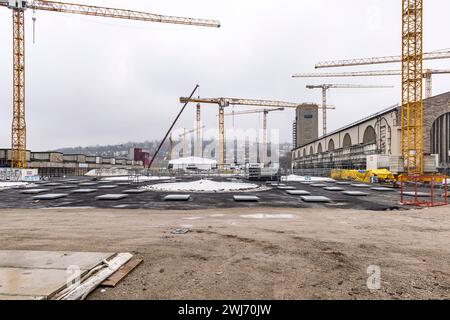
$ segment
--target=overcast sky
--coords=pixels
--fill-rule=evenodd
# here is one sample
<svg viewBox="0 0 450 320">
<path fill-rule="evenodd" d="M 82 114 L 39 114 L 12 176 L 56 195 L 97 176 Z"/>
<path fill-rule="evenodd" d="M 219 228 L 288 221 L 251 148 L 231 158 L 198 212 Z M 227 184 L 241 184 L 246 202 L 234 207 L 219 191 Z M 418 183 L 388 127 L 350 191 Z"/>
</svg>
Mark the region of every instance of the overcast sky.
<svg viewBox="0 0 450 320">
<path fill-rule="evenodd" d="M 399 55 L 401 51 L 401 0 L 394 0 L 193 0 L 90 0 L 78 0 L 73 2 L 139 10 L 162 14 L 215 19 L 219 19 L 223 27 L 219 29 L 116 20 L 40 11 L 36 13 L 36 44 L 32 42 L 32 10 L 26 12 L 26 56 L 28 149 L 39 151 L 69 146 L 83 146 L 160 139 L 180 108 L 179 97 L 188 95 L 196 83 L 200 84 L 200 94 L 204 97 L 226 96 L 243 98 L 272 99 L 294 102 L 321 102 L 321 90 L 306 90 L 305 84 L 336 83 L 379 84 L 394 85 L 395 89 L 342 89 L 330 91 L 328 102 L 336 106 L 337 110 L 329 112 L 329 131 L 398 103 L 400 96 L 400 77 L 331 79 L 292 79 L 291 75 L 298 72 L 313 72 L 315 63 L 325 60 L 391 55 Z M 10 10 L 2 7 L 0 11 L 0 148 L 10 147 L 12 106 L 12 19 Z M 448 17 L 450 5 L 448 0 L 425 1 L 425 51 L 450 48 Z M 291 127 L 295 112 L 272 113 L 269 119 L 269 128 L 280 128 L 282 141 L 291 141 Z M 203 113 L 204 124 L 209 128 L 217 128 L 217 107 L 205 106 Z M 449 91 L 450 75 L 439 75 L 434 78 L 434 94 Z M 236 118 L 235 127 L 259 127 L 260 117 L 255 115 Z M 178 127 L 193 128 L 195 115 L 193 105 L 184 115 Z M 425 67 L 450 68 L 449 61 L 425 62 Z M 351 70 L 396 69 L 399 65 L 358 67 Z M 233 122 L 228 118 L 227 128 Z"/>
</svg>

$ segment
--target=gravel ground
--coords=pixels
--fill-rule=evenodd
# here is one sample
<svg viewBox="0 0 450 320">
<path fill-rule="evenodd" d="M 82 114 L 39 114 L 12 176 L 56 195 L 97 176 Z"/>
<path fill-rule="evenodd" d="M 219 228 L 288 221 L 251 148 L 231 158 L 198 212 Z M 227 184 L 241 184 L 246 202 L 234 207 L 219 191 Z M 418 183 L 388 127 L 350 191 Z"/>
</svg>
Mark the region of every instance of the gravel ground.
<svg viewBox="0 0 450 320">
<path fill-rule="evenodd" d="M 2 249 L 132 252 L 144 259 L 143 263 L 114 289 L 96 290 L 88 299 L 450 299 L 450 212 L 448 207 L 420 210 L 398 211 L 375 211 L 329 208 L 284 208 L 248 207 L 239 208 L 196 210 L 124 210 L 102 209 L 0 209 L 0 243 Z M 368 275 L 367 270 L 373 264 L 381 269 L 381 286 L 379 290 L 368 290 L 367 285 Z M 190 233 L 176 236 L 170 232 L 179 227 L 190 228 Z"/>
</svg>

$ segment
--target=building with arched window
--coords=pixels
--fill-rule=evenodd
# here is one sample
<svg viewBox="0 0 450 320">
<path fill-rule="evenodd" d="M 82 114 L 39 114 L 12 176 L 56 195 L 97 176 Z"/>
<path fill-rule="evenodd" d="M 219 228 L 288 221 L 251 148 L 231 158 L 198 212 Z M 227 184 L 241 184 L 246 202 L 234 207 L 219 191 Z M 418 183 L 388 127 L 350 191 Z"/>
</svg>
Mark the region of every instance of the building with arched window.
<svg viewBox="0 0 450 320">
<path fill-rule="evenodd" d="M 349 169 L 366 169 L 368 156 L 374 156 L 385 159 L 384 163 L 389 164 L 389 160 L 401 156 L 401 108 L 397 105 L 381 111 L 307 143 L 294 149 L 292 153 L 294 171 L 303 174 L 307 173 L 312 174 L 322 171 L 325 175 L 331 170 L 336 168 Z M 449 173 L 450 169 L 450 92 L 424 100 L 424 154 L 434 157 L 439 171 Z M 298 153 L 294 151 L 302 150 Z"/>
</svg>

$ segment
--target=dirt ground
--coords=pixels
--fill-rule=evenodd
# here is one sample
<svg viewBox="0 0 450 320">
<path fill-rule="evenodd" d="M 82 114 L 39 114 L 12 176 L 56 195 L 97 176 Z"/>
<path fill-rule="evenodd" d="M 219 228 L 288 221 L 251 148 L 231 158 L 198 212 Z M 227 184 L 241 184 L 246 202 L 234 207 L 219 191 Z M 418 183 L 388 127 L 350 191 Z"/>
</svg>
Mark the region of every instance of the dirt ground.
<svg viewBox="0 0 450 320">
<path fill-rule="evenodd" d="M 414 299 L 450 299 L 450 207 L 440 207 L 435 209 L 383 212 L 317 208 L 283 209 L 269 208 L 255 208 L 179 211 L 124 210 L 102 209 L 0 209 L 0 249 L 132 252 L 144 259 L 144 263 L 115 288 L 102 292 L 98 288 L 89 299 Z M 369 290 L 367 286 L 368 275 L 367 268 L 372 265 L 379 266 L 381 271 L 381 289 Z M 176 236 L 170 232 L 179 227 L 190 228 L 190 233 Z"/>
</svg>

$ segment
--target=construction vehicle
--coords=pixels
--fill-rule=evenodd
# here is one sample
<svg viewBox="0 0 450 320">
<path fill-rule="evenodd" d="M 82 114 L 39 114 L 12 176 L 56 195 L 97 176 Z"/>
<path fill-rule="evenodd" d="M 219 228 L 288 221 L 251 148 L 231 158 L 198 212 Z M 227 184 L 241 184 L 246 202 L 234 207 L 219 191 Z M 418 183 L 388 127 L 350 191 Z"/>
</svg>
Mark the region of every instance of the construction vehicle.
<svg viewBox="0 0 450 320">
<path fill-rule="evenodd" d="M 328 78 L 351 77 L 362 77 L 385 76 L 402 76 L 402 70 L 380 70 L 378 71 L 362 71 L 352 72 L 330 73 L 302 73 L 296 74 L 291 77 L 295 78 Z M 432 76 L 440 74 L 450 74 L 450 69 L 441 69 L 443 70 L 435 69 L 426 69 L 423 74 L 423 77 L 426 81 L 425 86 L 425 98 L 430 98 L 432 95 Z"/>
<path fill-rule="evenodd" d="M 303 106 L 301 105 L 303 104 L 278 101 L 264 100 L 251 99 L 229 98 L 194 98 L 180 97 L 180 103 L 187 103 L 208 104 L 218 105 L 219 109 L 219 168 L 223 170 L 225 163 L 225 108 L 231 106 L 242 106 L 261 107 L 284 108 L 292 108 L 296 109 Z M 334 109 L 334 107 L 325 107 L 328 109 Z M 319 108 L 323 108 L 321 105 Z"/>
<path fill-rule="evenodd" d="M 364 85 L 342 84 L 323 84 L 321 85 L 307 85 L 306 88 L 309 89 L 321 89 L 322 91 L 322 106 L 324 106 L 323 111 L 323 135 L 324 137 L 327 133 L 327 107 L 326 109 L 327 103 L 327 93 L 329 89 L 345 89 L 356 88 L 360 89 L 367 88 L 394 88 L 391 86 L 376 86 Z"/>
<path fill-rule="evenodd" d="M 162 15 L 130 10 L 60 2 L 39 0 L 28 1 L 24 0 L 0 0 L 0 6 L 10 8 L 13 14 L 13 59 L 14 63 L 13 74 L 13 111 L 12 134 L 12 159 L 11 163 L 13 168 L 27 168 L 26 149 L 26 132 L 25 109 L 25 13 L 27 9 L 66 13 L 82 15 L 152 22 L 209 27 L 220 27 L 220 22 L 215 20 L 197 19 Z"/>
<path fill-rule="evenodd" d="M 267 164 L 267 121 L 268 115 L 270 112 L 283 111 L 286 109 L 284 108 L 278 108 L 274 109 L 268 109 L 248 110 L 246 111 L 232 112 L 224 115 L 227 116 L 233 116 L 255 114 L 263 114 L 263 138 L 261 156 L 260 162 L 265 165 Z"/>
</svg>

